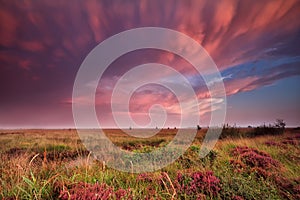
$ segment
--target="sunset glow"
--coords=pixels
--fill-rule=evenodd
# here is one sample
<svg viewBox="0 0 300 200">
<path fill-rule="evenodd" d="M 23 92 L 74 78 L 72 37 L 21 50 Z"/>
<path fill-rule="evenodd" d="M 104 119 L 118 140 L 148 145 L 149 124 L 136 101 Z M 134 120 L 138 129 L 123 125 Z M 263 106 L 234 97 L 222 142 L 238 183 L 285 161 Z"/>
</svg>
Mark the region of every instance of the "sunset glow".
<svg viewBox="0 0 300 200">
<path fill-rule="evenodd" d="M 161 27 L 179 31 L 191 37 L 204 47 L 216 64 L 222 76 L 227 96 L 227 111 L 226 122 L 243 126 L 273 123 L 277 118 L 284 119 L 288 126 L 300 126 L 300 1 L 295 0 L 269 1 L 234 0 L 226 1 L 162 1 L 158 0 L 140 1 L 95 1 L 55 1 L 49 0 L 35 1 L 0 1 L 0 128 L 65 128 L 74 127 L 72 111 L 72 103 L 90 104 L 92 99 L 84 97 L 72 99 L 73 84 L 78 70 L 85 57 L 95 46 L 109 37 L 129 29 L 143 27 Z M 210 110 L 219 107 L 211 108 L 210 103 L 219 104 L 218 99 L 211 99 L 205 82 L 188 62 L 179 56 L 162 50 L 145 49 L 127 53 L 113 62 L 105 72 L 99 83 L 90 82 L 98 85 L 96 96 L 96 109 L 98 117 L 106 127 L 115 127 L 110 102 L 113 89 L 120 77 L 135 66 L 147 63 L 159 63 L 172 67 L 185 76 L 192 86 L 200 102 L 200 126 L 208 126 L 210 118 Z M 152 105 L 159 104 L 167 109 L 168 115 L 166 126 L 176 126 L 180 112 L 177 99 L 171 91 L 158 85 L 153 84 L 144 86 L 135 92 L 130 101 L 130 114 L 136 122 L 143 125 L 149 121 L 148 112 Z M 152 72 L 153 79 L 172 81 L 178 85 L 177 78 L 163 72 Z M 185 41 L 173 41 L 177 45 L 182 45 Z M 115 50 L 107 48 L 108 52 Z"/>
</svg>

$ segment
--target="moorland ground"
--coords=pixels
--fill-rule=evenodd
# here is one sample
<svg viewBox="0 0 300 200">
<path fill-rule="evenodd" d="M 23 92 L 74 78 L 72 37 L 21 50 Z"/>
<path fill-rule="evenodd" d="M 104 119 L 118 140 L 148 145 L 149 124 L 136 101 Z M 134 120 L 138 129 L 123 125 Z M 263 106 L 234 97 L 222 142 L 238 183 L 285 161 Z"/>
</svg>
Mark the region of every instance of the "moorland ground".
<svg viewBox="0 0 300 200">
<path fill-rule="evenodd" d="M 173 163 L 155 172 L 143 173 L 138 174 L 118 171 L 107 166 L 104 160 L 95 160 L 92 154 L 83 145 L 76 131 L 72 129 L 60 130 L 0 130 L 0 199 L 300 199 L 300 129 L 285 129 L 283 133 L 272 134 L 273 129 L 264 135 L 247 134 L 256 130 L 250 128 L 246 129 L 228 128 L 226 133 L 217 143 L 214 149 L 204 158 L 199 158 L 199 152 L 202 141 L 207 129 L 199 130 L 193 143 L 188 150 Z M 108 129 L 104 132 L 114 143 L 125 151 L 140 152 L 149 152 L 156 148 L 163 147 L 171 141 L 178 130 L 164 129 L 151 138 L 141 139 L 130 137 L 118 129 Z"/>
</svg>

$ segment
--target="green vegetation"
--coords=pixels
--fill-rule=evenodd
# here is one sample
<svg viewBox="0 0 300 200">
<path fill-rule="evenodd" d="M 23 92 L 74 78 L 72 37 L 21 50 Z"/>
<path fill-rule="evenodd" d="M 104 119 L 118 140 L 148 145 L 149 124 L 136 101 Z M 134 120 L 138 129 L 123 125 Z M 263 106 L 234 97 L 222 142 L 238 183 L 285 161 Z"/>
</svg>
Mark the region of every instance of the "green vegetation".
<svg viewBox="0 0 300 200">
<path fill-rule="evenodd" d="M 267 135 L 279 135 L 284 133 L 286 123 L 281 119 L 277 119 L 274 124 L 269 124 L 268 126 L 264 124 L 260 126 L 253 128 L 252 129 L 250 125 L 248 128 L 248 129 L 243 128 L 239 128 L 234 125 L 235 126 L 230 126 L 229 124 L 223 125 L 222 130 L 222 132 L 220 136 L 220 139 L 227 138 L 238 138 L 253 137 Z"/>
<path fill-rule="evenodd" d="M 106 162 L 101 160 L 94 160 L 91 153 L 87 151 L 81 143 L 75 130 L 44 130 L 0 131 L 0 188 L 0 199 L 119 199 L 250 199 L 300 199 L 300 132 L 296 129 L 285 129 L 277 127 L 285 131 L 278 134 L 266 134 L 248 137 L 248 134 L 258 130 L 250 128 L 244 129 L 226 126 L 226 133 L 211 152 L 204 158 L 199 157 L 200 145 L 207 129 L 199 129 L 195 141 L 185 153 L 174 163 L 156 172 L 136 174 L 117 171 L 108 167 Z M 145 139 L 129 138 L 119 130 L 106 130 L 106 134 L 115 144 L 128 151 L 139 152 L 148 152 L 166 145 L 176 135 L 176 129 L 162 131 L 153 137 Z"/>
</svg>

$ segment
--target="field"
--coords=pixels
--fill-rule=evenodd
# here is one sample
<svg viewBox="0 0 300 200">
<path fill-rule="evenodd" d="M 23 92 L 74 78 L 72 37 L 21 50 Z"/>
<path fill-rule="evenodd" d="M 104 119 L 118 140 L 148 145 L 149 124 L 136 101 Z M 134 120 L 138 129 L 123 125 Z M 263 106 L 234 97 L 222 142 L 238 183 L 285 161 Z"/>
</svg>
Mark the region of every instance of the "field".
<svg viewBox="0 0 300 200">
<path fill-rule="evenodd" d="M 251 137 L 242 136 L 247 132 L 251 133 L 252 129 L 242 129 L 232 128 L 231 132 L 235 133 L 237 129 L 240 134 L 220 139 L 213 150 L 204 158 L 199 158 L 199 151 L 206 129 L 199 130 L 193 143 L 185 153 L 174 163 L 158 171 L 140 174 L 117 171 L 107 166 L 105 160 L 95 160 L 92 153 L 86 150 L 77 134 L 76 130 L 71 129 L 61 130 L 0 130 L 0 199 L 147 199 L 233 199 L 237 200 L 246 199 L 300 199 L 300 129 L 287 129 L 281 134 L 273 134 Z M 118 146 L 126 151 L 139 152 L 148 152 L 166 145 L 175 136 L 177 129 L 163 130 L 156 136 L 146 139 L 130 138 L 120 131 L 121 130 L 105 130 L 106 135 Z"/>
</svg>

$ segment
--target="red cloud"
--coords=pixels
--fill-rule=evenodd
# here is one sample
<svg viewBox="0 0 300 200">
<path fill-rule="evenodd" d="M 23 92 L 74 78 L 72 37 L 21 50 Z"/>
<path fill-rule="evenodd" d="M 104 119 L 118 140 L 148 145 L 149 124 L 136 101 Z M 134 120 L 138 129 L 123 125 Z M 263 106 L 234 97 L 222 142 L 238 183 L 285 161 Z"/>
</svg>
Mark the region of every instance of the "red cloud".
<svg viewBox="0 0 300 200">
<path fill-rule="evenodd" d="M 19 44 L 21 48 L 25 50 L 26 51 L 39 52 L 45 50 L 45 48 L 43 44 L 42 45 L 41 41 L 21 41 Z"/>
<path fill-rule="evenodd" d="M 300 20 L 300 1 L 294 0 L 260 1 L 237 0 L 217 1 L 162 1 L 158 0 L 140 1 L 80 1 L 72 2 L 64 0 L 59 3 L 51 0 L 39 1 L 12 1 L 0 2 L 0 42 L 1 84 L 4 92 L 3 96 L 18 94 L 7 99 L 17 99 L 25 93 L 11 92 L 19 88 L 25 91 L 32 91 L 27 96 L 41 93 L 39 87 L 35 90 L 32 86 L 38 85 L 33 81 L 38 80 L 44 83 L 40 88 L 47 86 L 48 92 L 59 93 L 56 98 L 63 99 L 69 99 L 64 103 L 71 103 L 70 95 L 76 72 L 87 53 L 100 42 L 108 37 L 131 28 L 154 26 L 169 28 L 183 32 L 199 42 L 213 58 L 220 70 L 224 70 L 238 64 L 258 60 L 265 56 L 268 49 L 284 47 L 297 55 L 297 38 L 299 34 Z M 171 53 L 161 51 L 156 54 L 149 53 L 137 58 L 131 57 L 118 65 L 105 76 L 104 85 L 108 87 L 97 91 L 96 105 L 107 115 L 111 115 L 109 106 L 111 91 L 118 76 L 126 70 L 126 66 L 132 64 L 140 64 L 150 60 L 148 58 L 154 55 L 154 61 L 171 66 L 184 75 L 192 75 L 198 72 L 190 64 Z M 291 72 L 283 73 L 284 68 L 280 68 L 280 72 L 275 72 L 263 77 L 259 74 L 241 78 L 235 76 L 231 79 L 225 81 L 227 95 L 232 95 L 239 92 L 252 90 L 274 82 L 280 78 L 292 76 Z M 131 104 L 132 112 L 145 111 L 155 102 L 161 103 L 173 113 L 179 113 L 175 98 L 168 94 L 156 94 L 137 93 Z M 206 88 L 197 88 L 198 99 L 206 101 L 200 106 L 203 112 L 209 111 L 208 107 L 210 95 Z M 92 100 L 82 97 L 73 101 L 84 104 Z M 41 97 L 40 102 L 45 102 L 45 108 L 49 99 Z M 286 51 L 275 54 L 279 56 L 290 53 Z M 16 84 L 16 80 L 27 80 Z M 173 41 L 180 45 L 182 41 Z M 163 75 L 155 72 L 156 76 Z M 24 78 L 23 76 L 31 77 L 31 79 Z M 290 70 L 299 74 L 296 70 Z M 8 86 L 15 84 L 12 88 Z M 25 74 L 21 71 L 25 69 Z"/>
<path fill-rule="evenodd" d="M 0 45 L 9 46 L 13 46 L 18 39 L 17 36 L 17 31 L 18 21 L 12 13 L 6 10 L 2 10 L 0 7 Z"/>
</svg>

